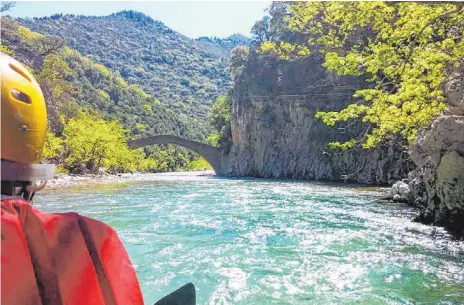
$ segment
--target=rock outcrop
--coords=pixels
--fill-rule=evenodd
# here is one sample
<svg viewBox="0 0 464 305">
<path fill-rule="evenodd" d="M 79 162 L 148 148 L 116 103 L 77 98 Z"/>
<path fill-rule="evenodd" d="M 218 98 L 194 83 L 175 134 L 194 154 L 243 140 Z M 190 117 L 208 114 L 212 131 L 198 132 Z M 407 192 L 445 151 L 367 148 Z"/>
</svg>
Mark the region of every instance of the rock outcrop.
<svg viewBox="0 0 464 305">
<path fill-rule="evenodd" d="M 320 55 L 315 54 L 306 59 L 290 62 L 284 62 L 277 59 L 264 58 L 255 58 L 250 60 L 239 78 L 232 93 L 232 112 L 231 121 L 233 145 L 230 150 L 228 176 L 244 176 L 282 178 L 298 178 L 316 180 L 347 181 L 369 184 L 390 184 L 406 176 L 410 169 L 406 154 L 400 147 L 384 146 L 369 150 L 357 149 L 342 153 L 327 148 L 327 144 L 332 141 L 345 141 L 358 136 L 367 129 L 364 125 L 352 125 L 345 129 L 329 127 L 314 116 L 319 110 L 336 111 L 353 102 L 353 90 L 365 84 L 363 79 L 355 77 L 340 77 L 328 72 L 321 66 L 323 59 Z"/>
<path fill-rule="evenodd" d="M 418 220 L 425 223 L 432 223 L 444 226 L 457 231 L 464 231 L 464 116 L 452 115 L 445 115 L 436 119 L 429 130 L 423 131 L 419 136 L 416 145 L 411 147 L 410 152 L 410 156 L 417 166 L 416 174 L 418 173 L 425 189 L 425 198 L 418 199 L 416 196 L 413 201 L 423 208 Z M 414 188 L 414 193 L 420 193 Z M 419 183 L 417 186 L 421 187 Z"/>
</svg>

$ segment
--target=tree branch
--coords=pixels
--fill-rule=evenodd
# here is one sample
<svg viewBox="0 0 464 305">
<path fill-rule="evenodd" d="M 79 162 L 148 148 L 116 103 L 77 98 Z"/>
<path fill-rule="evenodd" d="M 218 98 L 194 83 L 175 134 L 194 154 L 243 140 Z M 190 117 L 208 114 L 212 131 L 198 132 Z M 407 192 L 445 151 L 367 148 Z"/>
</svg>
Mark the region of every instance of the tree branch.
<svg viewBox="0 0 464 305">
<path fill-rule="evenodd" d="M 417 41 L 421 36 L 425 30 L 427 28 L 433 24 L 433 23 L 439 19 L 458 12 L 462 9 L 462 3 L 456 3 L 456 8 L 450 11 L 444 13 L 430 20 L 419 32 L 416 38 L 411 46 L 408 54 L 403 63 L 401 72 L 400 72 L 396 78 L 395 82 L 397 83 L 401 77 L 404 72 L 409 61 L 415 48 L 417 45 Z M 390 93 L 391 93 L 395 87 L 397 86 L 393 87 Z"/>
</svg>

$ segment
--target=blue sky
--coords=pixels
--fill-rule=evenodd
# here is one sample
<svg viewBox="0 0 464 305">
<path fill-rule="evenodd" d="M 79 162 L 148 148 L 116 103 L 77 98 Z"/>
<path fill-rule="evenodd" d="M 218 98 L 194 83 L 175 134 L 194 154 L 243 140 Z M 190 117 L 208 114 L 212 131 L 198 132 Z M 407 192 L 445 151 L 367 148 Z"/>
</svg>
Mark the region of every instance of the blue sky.
<svg viewBox="0 0 464 305">
<path fill-rule="evenodd" d="M 15 17 L 35 17 L 48 16 L 56 13 L 92 15 L 106 15 L 126 9 L 130 9 L 140 11 L 164 23 L 169 27 L 191 38 L 196 38 L 200 36 L 209 36 L 226 37 L 237 32 L 250 37 L 250 30 L 254 23 L 266 14 L 265 9 L 270 5 L 271 1 L 158 1 L 154 2 L 142 1 L 127 2 L 111 1 L 105 2 L 99 1 L 89 2 L 85 1 L 25 2 L 17 2 L 15 7 L 10 10 L 8 14 Z"/>
</svg>

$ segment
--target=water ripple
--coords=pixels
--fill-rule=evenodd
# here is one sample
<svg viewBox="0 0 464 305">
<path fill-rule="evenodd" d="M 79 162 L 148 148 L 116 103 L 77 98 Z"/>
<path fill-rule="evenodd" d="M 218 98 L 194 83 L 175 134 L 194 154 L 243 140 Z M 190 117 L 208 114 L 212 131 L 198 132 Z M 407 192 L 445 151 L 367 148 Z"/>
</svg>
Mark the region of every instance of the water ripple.
<svg viewBox="0 0 464 305">
<path fill-rule="evenodd" d="M 148 179 L 120 188 L 100 190 L 90 189 L 65 193 L 46 193 L 38 196 L 36 204 L 43 210 L 56 212 L 73 211 L 102 220 L 114 226 L 127 248 L 140 280 L 146 303 L 151 304 L 163 296 L 190 281 L 196 285 L 199 304 L 464 304 L 464 242 L 455 240 L 443 229 L 410 222 L 414 211 L 409 208 L 378 203 L 378 193 L 363 191 L 359 188 L 298 181 L 277 181 L 258 179 L 228 179 L 170 174 Z"/>
</svg>

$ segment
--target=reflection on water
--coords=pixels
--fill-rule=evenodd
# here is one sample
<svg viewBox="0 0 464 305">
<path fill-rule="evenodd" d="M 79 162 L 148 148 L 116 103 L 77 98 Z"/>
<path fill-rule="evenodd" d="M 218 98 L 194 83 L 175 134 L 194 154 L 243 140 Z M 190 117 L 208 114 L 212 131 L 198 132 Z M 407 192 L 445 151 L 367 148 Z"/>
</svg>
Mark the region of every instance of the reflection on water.
<svg viewBox="0 0 464 305">
<path fill-rule="evenodd" d="M 42 210 L 59 212 L 72 210 L 106 222 L 114 226 L 126 246 L 137 271 L 146 302 L 150 304 L 191 280 L 197 288 L 197 304 L 462 304 L 464 299 L 464 242 L 454 240 L 443 229 L 410 222 L 414 211 L 404 207 L 377 203 L 376 194 L 369 189 L 296 181 L 277 181 L 257 179 L 222 179 L 184 174 L 152 176 L 132 184 L 79 191 L 45 193 L 38 196 L 36 203 Z"/>
</svg>

